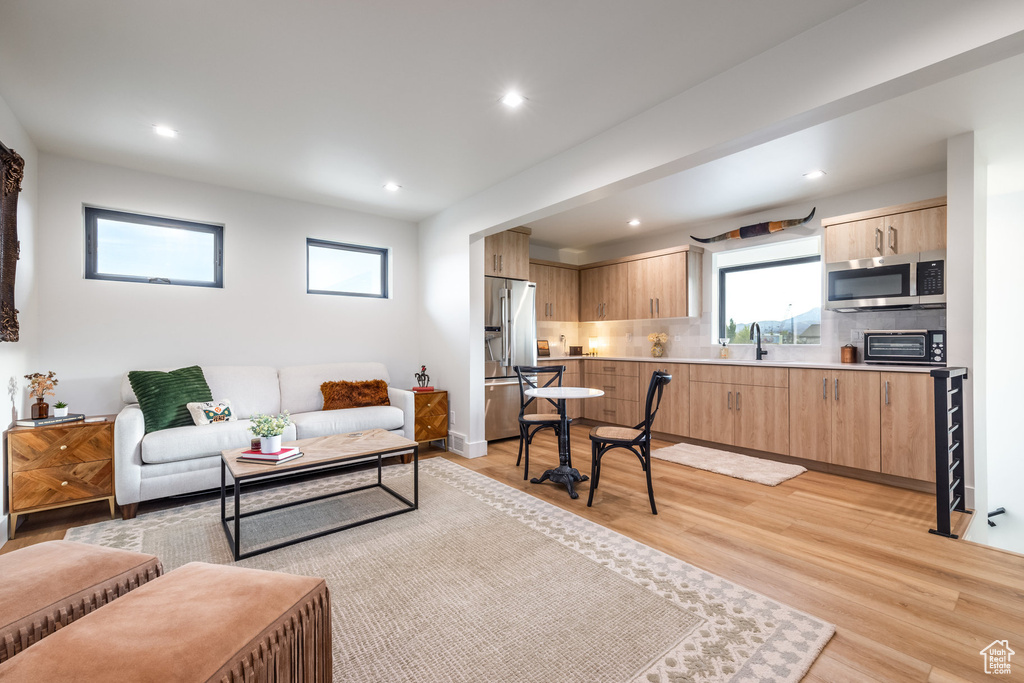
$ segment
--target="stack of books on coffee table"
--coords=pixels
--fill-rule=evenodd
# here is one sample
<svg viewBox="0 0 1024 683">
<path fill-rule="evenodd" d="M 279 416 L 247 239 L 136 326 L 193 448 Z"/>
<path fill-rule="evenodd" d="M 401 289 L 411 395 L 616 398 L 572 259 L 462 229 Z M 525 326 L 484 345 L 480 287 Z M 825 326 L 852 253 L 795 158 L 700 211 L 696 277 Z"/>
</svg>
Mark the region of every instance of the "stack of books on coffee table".
<svg viewBox="0 0 1024 683">
<path fill-rule="evenodd" d="M 297 448 L 285 448 L 275 453 L 264 453 L 258 450 L 251 450 L 243 451 L 237 458 L 238 462 L 258 464 L 279 464 L 299 458 L 304 454 Z"/>
</svg>

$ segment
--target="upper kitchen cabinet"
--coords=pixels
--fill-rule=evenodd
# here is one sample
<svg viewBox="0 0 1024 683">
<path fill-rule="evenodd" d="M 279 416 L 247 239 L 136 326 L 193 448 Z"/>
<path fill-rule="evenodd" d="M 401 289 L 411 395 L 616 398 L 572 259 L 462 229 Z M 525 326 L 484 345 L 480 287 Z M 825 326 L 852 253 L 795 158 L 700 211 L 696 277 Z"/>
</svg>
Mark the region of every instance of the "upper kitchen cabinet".
<svg viewBox="0 0 1024 683">
<path fill-rule="evenodd" d="M 542 321 L 575 322 L 579 321 L 579 271 L 575 269 L 531 260 L 529 268 L 529 279 L 536 284 L 536 309 L 538 322 Z"/>
<path fill-rule="evenodd" d="M 825 230 L 825 259 L 828 263 L 946 249 L 946 197 L 930 200 L 823 219 L 822 224 Z"/>
<path fill-rule="evenodd" d="M 516 228 L 485 237 L 485 276 L 503 277 L 520 280 L 528 280 L 530 276 L 529 249 L 529 233 L 526 228 Z"/>
<path fill-rule="evenodd" d="M 676 248 L 631 256 L 587 266 L 580 273 L 580 321 L 623 320 L 700 316 L 700 287 L 702 248 L 685 246 Z"/>
<path fill-rule="evenodd" d="M 594 267 L 586 267 L 579 272 L 579 297 L 580 303 L 579 322 L 628 319 L 628 298 L 627 293 L 628 271 L 626 262 Z"/>
</svg>

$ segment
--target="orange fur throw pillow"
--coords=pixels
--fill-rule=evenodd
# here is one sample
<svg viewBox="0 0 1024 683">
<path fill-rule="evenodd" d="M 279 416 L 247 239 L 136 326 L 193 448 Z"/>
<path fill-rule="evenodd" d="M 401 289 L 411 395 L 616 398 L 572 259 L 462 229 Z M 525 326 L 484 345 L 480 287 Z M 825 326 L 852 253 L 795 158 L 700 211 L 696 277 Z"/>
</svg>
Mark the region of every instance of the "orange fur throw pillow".
<svg viewBox="0 0 1024 683">
<path fill-rule="evenodd" d="M 387 383 L 382 380 L 370 380 L 360 382 L 338 381 L 325 382 L 320 386 L 324 401 L 323 411 L 358 407 L 379 406 L 390 406 Z"/>
</svg>

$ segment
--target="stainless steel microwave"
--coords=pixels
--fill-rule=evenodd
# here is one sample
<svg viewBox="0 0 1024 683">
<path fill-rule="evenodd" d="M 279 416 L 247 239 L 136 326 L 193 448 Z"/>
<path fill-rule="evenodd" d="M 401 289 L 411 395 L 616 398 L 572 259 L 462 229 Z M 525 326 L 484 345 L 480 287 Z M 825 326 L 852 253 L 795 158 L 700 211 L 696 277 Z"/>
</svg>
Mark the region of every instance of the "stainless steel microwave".
<svg viewBox="0 0 1024 683">
<path fill-rule="evenodd" d="M 827 264 L 825 273 L 826 309 L 841 312 L 872 310 L 884 310 L 946 308 L 946 251 L 939 250 L 832 263 Z"/>
</svg>

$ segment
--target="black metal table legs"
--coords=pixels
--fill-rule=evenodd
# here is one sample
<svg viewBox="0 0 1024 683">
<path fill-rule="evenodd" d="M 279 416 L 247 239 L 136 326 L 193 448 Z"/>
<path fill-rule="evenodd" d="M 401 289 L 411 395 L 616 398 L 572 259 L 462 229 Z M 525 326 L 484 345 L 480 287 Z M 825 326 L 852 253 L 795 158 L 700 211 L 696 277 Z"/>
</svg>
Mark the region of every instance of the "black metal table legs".
<svg viewBox="0 0 1024 683">
<path fill-rule="evenodd" d="M 559 467 L 545 471 L 540 477 L 531 479 L 531 483 L 542 483 L 548 480 L 565 485 L 569 494 L 572 499 L 576 499 L 580 496 L 574 489 L 574 483 L 586 481 L 590 478 L 586 475 L 581 475 L 577 469 L 571 467 L 571 459 L 569 449 L 569 422 L 566 411 L 565 400 L 559 399 L 558 404 L 560 419 L 560 426 L 558 438 L 559 450 Z"/>
</svg>

